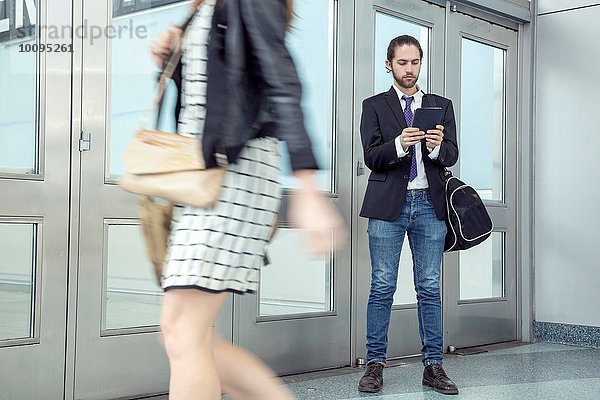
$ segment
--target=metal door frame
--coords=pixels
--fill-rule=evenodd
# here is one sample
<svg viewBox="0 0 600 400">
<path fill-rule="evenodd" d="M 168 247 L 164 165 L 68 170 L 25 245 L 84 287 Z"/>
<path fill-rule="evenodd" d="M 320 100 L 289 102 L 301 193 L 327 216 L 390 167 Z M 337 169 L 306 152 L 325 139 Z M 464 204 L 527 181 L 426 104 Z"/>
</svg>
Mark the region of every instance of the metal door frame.
<svg viewBox="0 0 600 400">
<path fill-rule="evenodd" d="M 432 90 L 442 94 L 449 94 L 447 89 L 450 82 L 448 63 L 452 61 L 447 58 L 449 21 L 451 11 L 462 11 L 482 19 L 487 23 L 493 23 L 519 32 L 511 51 L 511 56 L 515 59 L 510 70 L 511 76 L 520 83 L 511 88 L 512 93 L 517 102 L 510 105 L 512 114 L 510 121 L 513 136 L 506 151 L 512 157 L 517 159 L 517 163 L 508 168 L 514 168 L 510 175 L 531 182 L 531 170 L 527 160 L 529 152 L 517 155 L 516 148 L 516 135 L 518 131 L 526 130 L 531 122 L 528 116 L 516 117 L 517 110 L 529 111 L 531 102 L 524 97 L 531 93 L 520 84 L 523 77 L 528 75 L 528 71 L 523 69 L 532 61 L 523 52 L 523 47 L 531 51 L 530 46 L 522 46 L 524 39 L 532 37 L 529 26 L 525 29 L 522 23 L 526 13 L 511 15 L 508 19 L 489 13 L 490 9 L 482 10 L 471 6 L 457 5 L 451 1 L 429 1 L 446 8 L 443 41 L 446 45 L 441 70 L 443 76 L 441 81 L 446 83 L 443 90 L 435 84 L 435 76 L 432 80 Z M 522 237 L 526 244 L 531 244 L 531 222 L 527 217 L 531 211 L 531 202 L 526 195 L 530 190 L 530 184 L 523 183 L 523 187 L 515 187 L 510 194 L 514 212 L 510 225 L 515 243 L 512 247 L 510 259 L 515 268 L 513 276 L 515 313 L 514 318 L 516 328 L 513 340 L 530 337 L 528 323 L 531 311 L 530 302 L 522 300 L 531 298 L 531 287 L 521 287 L 521 281 L 531 282 L 527 274 L 531 270 L 523 264 L 529 260 L 530 250 L 516 246 L 516 237 Z M 369 280 L 365 266 L 369 266 L 368 248 L 361 246 L 359 237 L 366 230 L 359 217 L 353 224 L 353 291 L 355 300 L 353 300 L 353 316 L 357 316 L 353 325 L 354 358 L 360 357 L 364 350 L 364 340 L 361 336 L 365 330 L 363 314 L 359 308 L 365 307 L 369 289 L 362 283 Z M 444 266 L 442 287 L 444 299 L 443 305 L 444 311 L 445 341 L 449 341 L 448 326 L 449 318 L 456 318 L 449 312 L 448 295 L 451 287 L 449 274 L 445 270 L 448 264 L 456 264 L 457 256 L 447 254 L 444 259 Z M 362 150 L 359 139 L 360 104 L 361 98 L 356 98 L 354 103 L 355 115 L 355 161 L 362 161 Z M 361 205 L 364 188 L 357 179 L 355 182 L 354 215 L 357 216 Z M 371 72 L 356 56 L 356 76 L 360 77 Z M 365 27 L 357 24 L 357 38 L 370 36 Z M 372 5 L 362 3 L 362 9 L 357 9 L 357 15 L 364 15 Z M 530 139 L 524 137 L 521 144 L 525 150 L 531 149 Z M 358 77 L 355 82 L 356 93 L 360 93 L 361 82 Z M 415 10 L 415 5 L 411 2 L 403 5 L 404 9 Z M 496 214 L 498 210 L 491 208 L 491 213 Z M 436 65 L 431 65 L 433 74 Z M 527 35 L 520 35 L 525 30 Z M 390 339 L 390 347 L 394 344 Z"/>
<path fill-rule="evenodd" d="M 506 51 L 505 104 L 504 168 L 504 201 L 485 201 L 495 225 L 494 232 L 505 232 L 504 249 L 504 297 L 497 299 L 487 299 L 468 301 L 459 301 L 459 280 L 458 253 L 447 253 L 444 260 L 444 320 L 445 344 L 457 347 L 467 347 L 505 341 L 517 340 L 519 336 L 519 325 L 517 320 L 518 296 L 517 242 L 518 226 L 516 218 L 517 200 L 517 163 L 512 161 L 517 159 L 518 104 L 519 50 L 518 32 L 452 9 L 447 12 L 447 52 L 454 54 L 452 61 L 447 60 L 447 80 L 446 91 L 453 100 L 456 112 L 460 147 L 460 56 L 461 42 L 463 38 L 477 41 Z M 491 315 L 512 323 L 482 324 L 482 319 Z M 452 169 L 458 171 L 461 159 Z"/>
<path fill-rule="evenodd" d="M 3 395 L 8 399 L 36 398 L 41 395 L 57 398 L 64 395 L 65 339 L 67 293 L 67 282 L 66 277 L 70 259 L 67 251 L 69 232 L 69 157 L 70 137 L 64 133 L 70 130 L 71 106 L 70 99 L 71 83 L 69 74 L 64 71 L 71 72 L 71 52 L 46 52 L 37 54 L 36 61 L 37 78 L 36 133 L 36 169 L 33 174 L 15 173 L 0 173 L 1 223 L 23 223 L 36 225 L 34 245 L 32 260 L 35 264 L 33 287 L 34 292 L 32 337 L 0 342 L 0 374 L 11 383 L 4 388 Z M 51 45 L 70 44 L 70 38 L 53 39 L 48 37 L 48 30 L 42 31 L 40 27 L 67 25 L 71 24 L 69 12 L 71 4 L 64 0 L 49 0 L 36 3 L 36 33 L 38 40 L 34 43 Z"/>
</svg>

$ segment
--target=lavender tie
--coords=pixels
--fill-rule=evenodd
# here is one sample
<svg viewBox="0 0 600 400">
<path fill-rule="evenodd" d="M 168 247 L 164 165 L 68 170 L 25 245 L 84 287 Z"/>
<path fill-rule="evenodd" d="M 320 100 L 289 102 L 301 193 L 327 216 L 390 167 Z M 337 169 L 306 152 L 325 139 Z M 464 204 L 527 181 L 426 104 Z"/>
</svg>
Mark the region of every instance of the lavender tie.
<svg viewBox="0 0 600 400">
<path fill-rule="evenodd" d="M 414 99 L 414 97 L 401 96 L 403 100 L 405 100 L 406 104 L 404 112 L 405 119 L 408 127 L 412 127 L 413 117 L 413 113 L 411 109 L 411 104 Z M 416 148 L 413 145 L 413 152 L 411 160 L 411 166 L 409 176 L 409 182 L 412 182 L 416 178 L 417 174 Z"/>
</svg>

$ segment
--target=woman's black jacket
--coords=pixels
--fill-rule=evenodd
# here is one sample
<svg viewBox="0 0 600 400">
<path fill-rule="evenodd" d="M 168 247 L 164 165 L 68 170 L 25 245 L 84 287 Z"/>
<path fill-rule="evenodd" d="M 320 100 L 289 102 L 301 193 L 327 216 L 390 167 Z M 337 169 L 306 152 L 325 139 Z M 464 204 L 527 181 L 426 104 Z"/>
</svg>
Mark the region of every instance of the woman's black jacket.
<svg viewBox="0 0 600 400">
<path fill-rule="evenodd" d="M 272 136 L 286 142 L 293 170 L 318 168 L 304 124 L 304 119 L 301 107 L 301 86 L 294 63 L 285 45 L 287 0 L 226 0 L 215 9 L 208 50 L 208 72 L 206 116 L 203 139 L 203 154 L 208 168 L 217 166 L 215 154 L 225 152 L 229 163 L 235 163 L 244 144 L 251 139 L 264 136 Z"/>
</svg>

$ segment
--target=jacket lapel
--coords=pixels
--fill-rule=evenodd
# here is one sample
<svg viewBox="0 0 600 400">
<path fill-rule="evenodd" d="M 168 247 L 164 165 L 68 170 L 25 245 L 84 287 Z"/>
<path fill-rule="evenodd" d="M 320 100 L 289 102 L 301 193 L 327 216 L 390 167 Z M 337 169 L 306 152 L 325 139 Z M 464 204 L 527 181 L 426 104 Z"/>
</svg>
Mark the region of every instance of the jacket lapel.
<svg viewBox="0 0 600 400">
<path fill-rule="evenodd" d="M 407 126 L 406 122 L 400 101 L 396 92 L 392 86 L 389 91 L 385 94 L 385 98 L 389 106 L 402 129 L 406 128 Z"/>
</svg>

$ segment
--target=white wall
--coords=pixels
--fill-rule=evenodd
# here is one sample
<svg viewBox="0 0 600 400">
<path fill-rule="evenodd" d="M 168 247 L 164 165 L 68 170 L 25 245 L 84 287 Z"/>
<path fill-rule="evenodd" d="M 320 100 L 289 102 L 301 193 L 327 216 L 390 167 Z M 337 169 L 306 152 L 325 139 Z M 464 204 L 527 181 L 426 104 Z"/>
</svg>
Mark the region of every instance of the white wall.
<svg viewBox="0 0 600 400">
<path fill-rule="evenodd" d="M 597 6 L 539 16 L 537 40 L 537 66 L 535 156 L 535 315 L 536 321 L 600 326 L 600 287 L 600 125 L 600 75 L 598 71 L 600 56 L 596 43 L 600 34 L 600 3 L 596 0 Z M 552 0 L 540 0 L 540 9 L 559 2 Z M 560 4 L 577 4 L 582 2 L 560 0 Z"/>
</svg>

